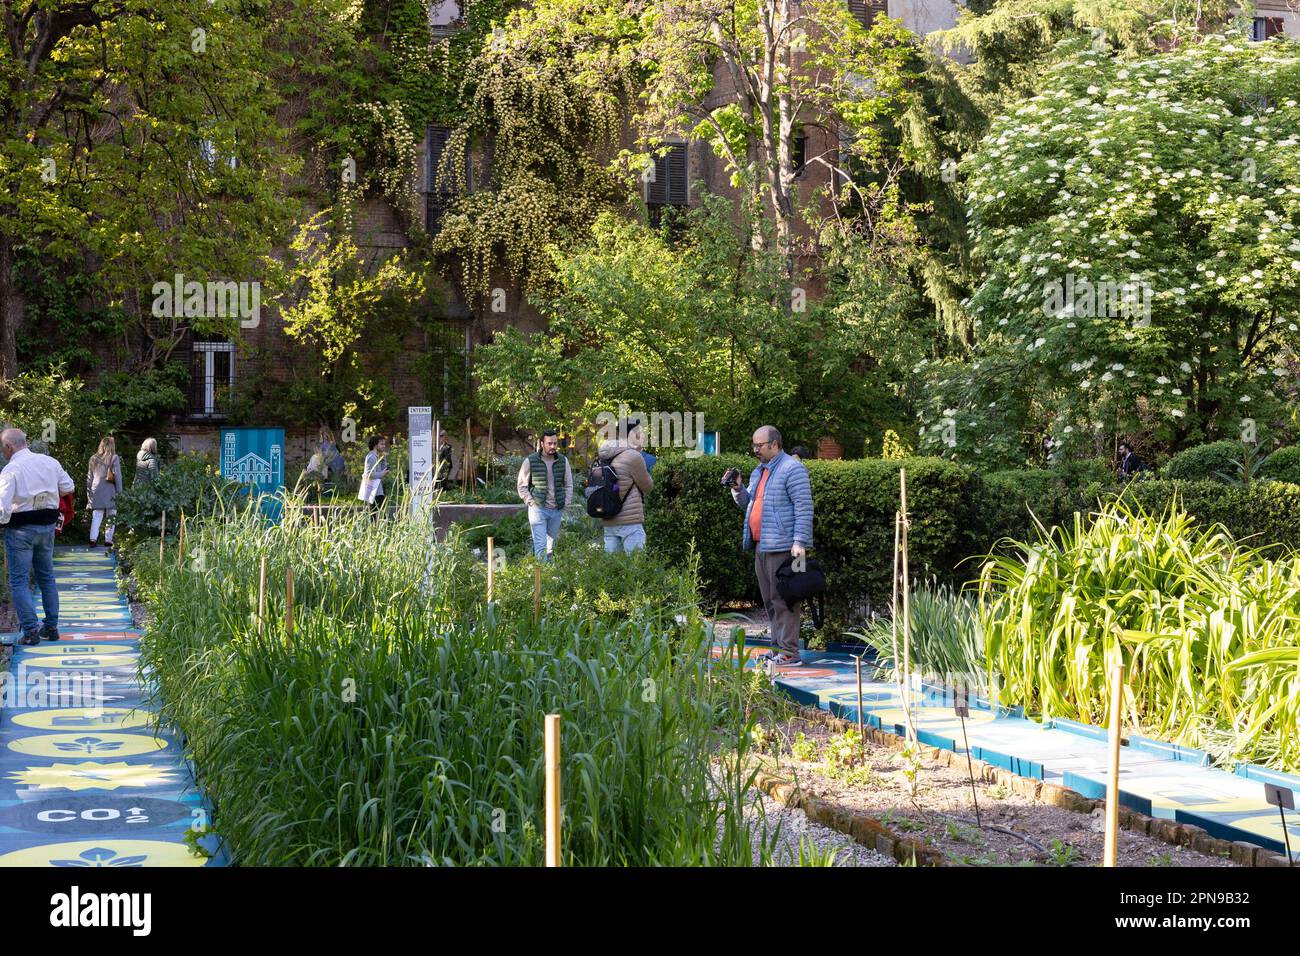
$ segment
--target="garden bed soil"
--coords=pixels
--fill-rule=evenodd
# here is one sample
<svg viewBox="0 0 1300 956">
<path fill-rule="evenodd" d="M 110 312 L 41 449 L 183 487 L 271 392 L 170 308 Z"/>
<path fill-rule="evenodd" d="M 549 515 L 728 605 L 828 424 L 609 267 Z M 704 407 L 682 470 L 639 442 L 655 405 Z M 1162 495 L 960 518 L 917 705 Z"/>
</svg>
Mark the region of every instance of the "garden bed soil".
<svg viewBox="0 0 1300 956">
<path fill-rule="evenodd" d="M 998 784 L 976 779 L 975 786 L 984 829 L 976 828 L 970 781 L 963 761 L 948 767 L 922 759 L 915 802 L 910 798 L 903 754 L 866 740 L 859 772 L 868 780 L 850 783 L 828 776 L 823 756 L 833 731 L 822 724 L 798 716 L 779 728 L 785 739 L 781 759 L 764 757 L 764 768 L 779 777 L 797 781 L 800 791 L 848 810 L 864 812 L 881 822 L 896 838 L 911 840 L 940 852 L 948 865 L 1004 866 L 1009 865 L 1053 865 L 1098 866 L 1102 861 L 1104 837 L 1101 810 L 1087 814 L 1040 803 Z M 1170 845 L 1147 835 L 1120 829 L 1117 861 L 1120 866 L 1228 867 L 1237 865 L 1224 858 Z M 815 762 L 796 760 L 788 750 L 800 731 L 816 744 L 819 757 Z M 1047 849 L 1045 854 L 1018 837 L 987 829 L 990 824 L 1031 839 Z"/>
</svg>

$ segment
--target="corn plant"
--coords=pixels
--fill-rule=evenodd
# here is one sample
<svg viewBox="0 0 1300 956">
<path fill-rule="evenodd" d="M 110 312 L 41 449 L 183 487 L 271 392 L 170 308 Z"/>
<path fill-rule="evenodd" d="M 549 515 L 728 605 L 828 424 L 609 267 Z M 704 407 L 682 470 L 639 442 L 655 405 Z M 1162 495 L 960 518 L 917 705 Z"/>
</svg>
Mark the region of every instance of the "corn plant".
<svg viewBox="0 0 1300 956">
<path fill-rule="evenodd" d="M 1124 715 L 1127 728 L 1195 747 L 1211 745 L 1225 759 L 1252 760 L 1287 769 L 1300 767 L 1300 559 L 1294 555 L 1275 560 L 1235 541 L 1221 526 L 1200 530 L 1174 506 L 1157 516 L 1119 501 L 1091 518 L 1076 514 L 1073 527 L 1041 530 L 1037 542 L 1014 542 L 985 559 L 980 578 L 980 626 L 986 638 L 988 674 L 1002 703 L 1024 705 L 1033 712 L 1099 724 L 1105 721 L 1108 694 L 1106 673 L 1113 663 L 1125 665 Z"/>
</svg>

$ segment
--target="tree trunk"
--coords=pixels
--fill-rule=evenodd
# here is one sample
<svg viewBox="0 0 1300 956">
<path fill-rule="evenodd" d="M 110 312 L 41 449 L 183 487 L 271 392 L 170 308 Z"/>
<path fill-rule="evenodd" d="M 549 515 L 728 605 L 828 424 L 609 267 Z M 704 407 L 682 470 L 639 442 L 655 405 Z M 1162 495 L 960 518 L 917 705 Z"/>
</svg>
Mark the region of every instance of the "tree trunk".
<svg viewBox="0 0 1300 956">
<path fill-rule="evenodd" d="M 0 235 L 0 381 L 9 381 L 17 376 L 16 337 L 24 312 L 23 298 L 18 286 L 14 268 L 15 260 L 13 241 L 9 236 Z"/>
</svg>

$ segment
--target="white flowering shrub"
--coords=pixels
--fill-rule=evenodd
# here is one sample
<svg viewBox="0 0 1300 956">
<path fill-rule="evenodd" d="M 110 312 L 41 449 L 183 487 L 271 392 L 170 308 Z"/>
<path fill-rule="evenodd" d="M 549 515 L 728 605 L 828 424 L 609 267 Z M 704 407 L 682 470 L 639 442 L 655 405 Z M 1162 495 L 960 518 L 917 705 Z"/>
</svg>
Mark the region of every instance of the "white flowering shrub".
<svg viewBox="0 0 1300 956">
<path fill-rule="evenodd" d="M 1100 450 L 1117 434 L 1142 434 L 1150 443 L 1175 448 L 1210 438 L 1236 436 L 1245 417 L 1266 429 L 1285 420 L 1281 404 L 1293 395 L 1300 320 L 1300 45 L 1291 40 L 1252 44 L 1240 38 L 1210 37 L 1179 50 L 1138 60 L 1114 59 L 1085 48 L 1045 74 L 1038 93 L 995 122 L 978 150 L 963 163 L 974 256 L 986 272 L 967 304 L 975 321 L 977 344 L 972 360 L 918 367 L 930 385 L 921 415 L 922 451 L 997 465 L 1017 464 L 1048 435 L 1066 455 Z"/>
</svg>

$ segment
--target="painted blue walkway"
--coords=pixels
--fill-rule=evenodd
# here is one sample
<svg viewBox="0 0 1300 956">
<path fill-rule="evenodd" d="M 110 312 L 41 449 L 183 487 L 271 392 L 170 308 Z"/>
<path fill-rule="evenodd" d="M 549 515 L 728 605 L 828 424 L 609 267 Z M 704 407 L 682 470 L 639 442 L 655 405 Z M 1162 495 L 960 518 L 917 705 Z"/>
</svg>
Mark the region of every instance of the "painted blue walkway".
<svg viewBox="0 0 1300 956">
<path fill-rule="evenodd" d="M 206 830 L 211 812 L 197 790 L 188 764 L 175 737 L 155 731 L 140 681 L 149 677 L 139 673 L 139 631 L 133 628 L 128 604 L 116 589 L 113 558 L 101 549 L 62 547 L 56 550 L 55 566 L 60 593 L 60 640 L 30 647 L 16 645 L 4 680 L 0 716 L 0 866 L 126 867 L 223 865 L 223 853 L 209 858 L 194 854 L 186 843 L 186 832 Z M 217 841 L 208 835 L 198 841 L 211 852 Z"/>
<path fill-rule="evenodd" d="M 1121 803 L 1148 815 L 1200 826 L 1216 838 L 1246 841 L 1279 853 L 1286 853 L 1279 810 L 1265 801 L 1265 782 L 1292 789 L 1300 807 L 1300 778 L 1240 763 L 1233 772 L 1210 767 L 1205 753 L 1131 735 L 1121 753 Z M 1067 721 L 1054 721 L 1045 725 L 988 705 L 986 701 L 971 700 L 966 732 L 972 756 L 1018 774 L 1065 786 L 1091 798 L 1104 798 L 1108 767 L 1108 748 L 1105 730 Z M 805 651 L 803 667 L 780 669 L 774 679 L 777 688 L 800 704 L 815 706 L 855 723 L 858 718 L 857 683 L 853 657 L 846 653 Z M 911 704 L 920 742 L 964 754 L 961 720 L 955 715 L 952 698 L 943 689 L 929 685 L 915 689 Z M 906 721 L 897 684 L 863 681 L 863 724 L 903 736 Z M 1287 825 L 1293 858 L 1300 866 L 1300 812 L 1288 812 Z M 734 657 L 732 649 L 717 647 L 714 655 Z"/>
</svg>

